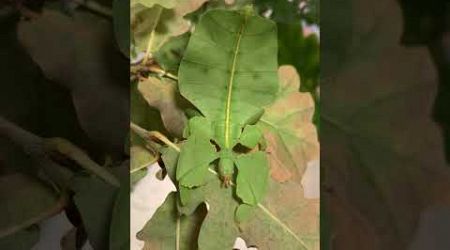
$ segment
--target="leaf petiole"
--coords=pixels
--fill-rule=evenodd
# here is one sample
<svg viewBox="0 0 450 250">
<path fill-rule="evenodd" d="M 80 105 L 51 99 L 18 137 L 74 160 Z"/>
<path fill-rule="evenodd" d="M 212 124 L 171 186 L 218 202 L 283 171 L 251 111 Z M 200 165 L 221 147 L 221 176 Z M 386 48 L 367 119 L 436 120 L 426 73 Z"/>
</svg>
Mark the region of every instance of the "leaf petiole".
<svg viewBox="0 0 450 250">
<path fill-rule="evenodd" d="M 175 144 L 172 142 L 165 136 L 161 133 L 157 131 L 148 131 L 143 128 L 132 122 L 130 124 L 131 131 L 132 130 L 138 135 L 145 140 L 155 141 L 153 140 L 156 139 L 162 142 L 166 145 L 172 148 L 178 152 L 180 152 L 180 148 Z"/>
<path fill-rule="evenodd" d="M 148 68 L 150 72 L 156 73 L 161 76 L 164 77 L 166 77 L 176 81 L 178 81 L 178 77 L 174 75 L 169 72 L 166 71 L 159 67 L 154 65 L 150 65 Z"/>
<path fill-rule="evenodd" d="M 56 152 L 61 154 L 76 162 L 81 167 L 96 175 L 108 183 L 114 186 L 119 187 L 120 183 L 118 179 L 112 174 L 103 167 L 99 165 L 90 158 L 85 152 L 69 141 L 63 138 L 51 138 L 47 139 L 44 139 L 44 144 L 47 151 L 52 152 Z"/>
</svg>

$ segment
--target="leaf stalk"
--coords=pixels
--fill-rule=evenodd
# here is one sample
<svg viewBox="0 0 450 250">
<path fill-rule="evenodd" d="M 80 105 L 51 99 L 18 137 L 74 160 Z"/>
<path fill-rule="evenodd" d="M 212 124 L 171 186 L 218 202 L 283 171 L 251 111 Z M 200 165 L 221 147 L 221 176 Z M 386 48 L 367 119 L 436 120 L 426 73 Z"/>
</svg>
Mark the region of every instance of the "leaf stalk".
<svg viewBox="0 0 450 250">
<path fill-rule="evenodd" d="M 180 152 L 180 148 L 175 144 L 172 142 L 165 136 L 161 133 L 157 131 L 148 131 L 143 128 L 132 122 L 131 121 L 130 126 L 131 130 L 135 132 L 138 135 L 145 140 L 155 141 L 153 140 L 156 139 L 162 142 L 166 145 L 172 148 L 178 152 Z"/>
</svg>

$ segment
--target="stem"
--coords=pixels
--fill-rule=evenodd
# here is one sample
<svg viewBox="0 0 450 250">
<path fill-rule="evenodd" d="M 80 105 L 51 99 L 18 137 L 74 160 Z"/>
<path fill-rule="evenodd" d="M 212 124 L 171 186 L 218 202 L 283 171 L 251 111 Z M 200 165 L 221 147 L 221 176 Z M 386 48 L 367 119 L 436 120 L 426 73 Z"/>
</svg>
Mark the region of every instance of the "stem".
<svg viewBox="0 0 450 250">
<path fill-rule="evenodd" d="M 178 214 L 176 228 L 176 250 L 180 250 L 181 230 L 181 216 L 182 215 Z"/>
<path fill-rule="evenodd" d="M 247 19 L 247 15 L 245 15 L 243 23 L 241 25 L 239 32 L 237 33 L 237 37 L 236 44 L 234 50 L 232 64 L 230 74 L 227 85 L 227 93 L 225 111 L 225 127 L 224 132 L 225 144 L 225 148 L 229 148 L 230 146 L 230 138 L 231 108 L 232 98 L 233 86 L 235 79 L 235 75 L 237 62 L 237 58 L 239 54 L 241 39 L 243 35 L 244 29 L 246 25 Z"/>
<path fill-rule="evenodd" d="M 116 177 L 103 167 L 99 165 L 95 162 L 82 150 L 69 141 L 65 139 L 61 138 L 51 138 L 49 139 L 45 139 L 45 145 L 48 151 L 53 151 L 61 154 L 76 162 L 81 167 L 96 175 L 108 183 L 114 186 L 119 187 L 120 183 Z"/>
<path fill-rule="evenodd" d="M 150 72 L 156 73 L 164 77 L 166 77 L 176 81 L 178 81 L 178 77 L 166 71 L 159 67 L 152 65 L 148 67 L 148 68 Z"/>
<path fill-rule="evenodd" d="M 18 146 L 27 154 L 31 157 L 36 164 L 38 166 L 48 175 L 50 179 L 61 187 L 65 186 L 70 179 L 73 175 L 72 171 L 62 166 L 55 162 L 48 156 L 48 152 L 45 152 L 44 139 L 30 132 L 25 130 L 8 120 L 0 116 L 0 137 L 8 139 L 13 143 Z"/>
<path fill-rule="evenodd" d="M 141 170 L 145 168 L 148 168 L 148 165 L 141 165 L 143 166 L 130 170 L 130 174 L 132 174 Z"/>
<path fill-rule="evenodd" d="M 10 139 L 14 143 L 19 146 L 29 155 L 37 161 L 37 162 L 50 177 L 60 185 L 64 187 L 73 174 L 71 171 L 52 160 L 50 156 L 52 152 L 56 152 L 60 153 L 74 161 L 83 168 L 88 170 L 112 185 L 119 186 L 119 182 L 115 176 L 89 158 L 87 154 L 79 148 L 67 140 L 62 138 L 42 138 L 23 129 L 0 116 L 0 136 Z"/>
<path fill-rule="evenodd" d="M 130 126 L 131 130 L 135 132 L 138 135 L 145 140 L 149 140 L 152 141 L 156 139 L 162 142 L 166 145 L 172 148 L 178 152 L 180 152 L 180 148 L 175 144 L 169 140 L 166 136 L 157 131 L 148 131 L 132 122 L 131 121 Z"/>
<path fill-rule="evenodd" d="M 144 64 L 147 62 L 150 57 L 150 54 L 153 43 L 154 38 L 155 34 L 155 30 L 160 18 L 162 11 L 163 8 L 161 6 L 157 5 L 155 5 L 154 8 L 156 8 L 156 15 L 154 23 L 151 29 L 152 31 L 150 34 L 149 41 L 148 39 L 147 47 L 144 59 L 143 60 Z"/>
</svg>

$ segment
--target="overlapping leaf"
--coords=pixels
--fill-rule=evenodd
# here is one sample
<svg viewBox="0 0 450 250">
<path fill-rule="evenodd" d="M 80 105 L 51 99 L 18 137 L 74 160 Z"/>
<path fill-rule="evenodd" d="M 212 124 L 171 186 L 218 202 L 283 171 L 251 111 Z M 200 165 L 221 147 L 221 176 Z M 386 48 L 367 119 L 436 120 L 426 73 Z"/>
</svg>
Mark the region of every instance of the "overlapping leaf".
<svg viewBox="0 0 450 250">
<path fill-rule="evenodd" d="M 181 244 L 187 244 L 186 248 L 181 247 L 180 249 L 231 249 L 239 232 L 234 219 L 236 209 L 240 203 L 234 198 L 234 192 L 232 188 L 227 189 L 222 187 L 221 182 L 213 173 L 209 172 L 206 178 L 207 183 L 190 194 L 194 196 L 189 199 L 190 203 L 185 206 L 180 206 L 179 199 L 174 193 L 170 194 L 163 205 L 157 211 L 138 236 L 138 238 L 147 241 L 146 245 L 154 247 L 153 249 L 167 249 L 163 247 L 173 246 L 176 238 L 176 224 L 178 219 L 181 227 L 179 234 Z M 173 172 L 176 167 L 176 161 L 178 153 L 175 150 L 167 149 L 163 155 L 164 162 L 169 176 L 173 177 Z M 184 190 L 180 186 L 178 195 L 185 195 L 183 191 L 192 192 L 188 189 Z M 162 229 L 161 222 L 169 226 Z M 219 237 L 217 237 L 217 232 L 221 232 Z"/>
<path fill-rule="evenodd" d="M 131 25 L 132 43 L 138 52 L 146 52 L 153 53 L 165 43 L 171 37 L 183 34 L 189 30 L 190 26 L 188 22 L 182 18 L 184 15 L 198 8 L 205 0 L 191 1 L 182 1 L 178 2 L 174 0 L 170 1 L 143 1 L 135 1 L 140 3 L 131 5 Z"/>
<path fill-rule="evenodd" d="M 64 204 L 59 201 L 56 193 L 50 188 L 36 179 L 22 174 L 12 174 L 8 175 L 3 175 L 0 179 L 0 195 L 1 199 L 0 208 L 0 212 L 3 216 L 0 222 L 0 237 L 15 233 L 36 223 L 52 215 L 61 211 Z"/>
<path fill-rule="evenodd" d="M 181 137 L 184 128 L 186 124 L 186 118 L 183 110 L 183 106 L 186 106 L 186 101 L 181 98 L 177 92 L 176 84 L 174 81 L 167 79 L 161 79 L 154 77 L 150 77 L 145 80 L 138 83 L 138 89 L 140 93 L 150 106 L 159 110 L 161 115 L 162 120 L 167 131 L 177 137 Z"/>
<path fill-rule="evenodd" d="M 109 250 L 125 250 L 129 249 L 130 245 L 129 231 L 130 205 L 130 191 L 128 181 L 123 180 L 121 187 L 116 196 L 115 202 L 113 208 L 110 227 L 109 234 Z"/>
<path fill-rule="evenodd" d="M 319 145 L 316 128 L 312 122 L 312 117 L 314 113 L 314 102 L 309 94 L 298 92 L 299 86 L 299 78 L 295 69 L 291 66 L 283 66 L 279 68 L 280 86 L 276 101 L 265 109 L 265 112 L 258 124 L 264 132 L 267 143 L 267 150 L 271 168 L 271 174 L 274 179 L 281 182 L 292 179 L 300 182 L 307 163 L 312 160 L 318 159 L 319 155 Z"/>
<path fill-rule="evenodd" d="M 72 180 L 71 187 L 75 194 L 73 200 L 79 211 L 91 245 L 96 249 L 124 249 L 128 239 L 128 223 L 124 223 L 129 219 L 129 202 L 125 202 L 129 196 L 129 188 L 128 165 L 126 162 L 120 166 L 113 169 L 114 174 L 121 180 L 121 188 L 113 186 L 94 176 L 78 176 Z"/>
<path fill-rule="evenodd" d="M 163 204 L 158 209 L 150 220 L 146 224 L 142 230 L 138 233 L 137 238 L 145 241 L 145 245 L 144 249 L 159 250 L 173 249 L 188 250 L 197 249 L 197 243 L 199 228 L 203 219 L 206 208 L 204 207 L 199 207 L 197 211 L 191 216 L 181 216 L 177 209 L 177 198 L 175 193 L 170 193 Z"/>
<path fill-rule="evenodd" d="M 319 238 L 320 234 L 319 227 L 319 199 L 305 199 L 303 195 L 303 189 L 301 185 L 296 182 L 291 180 L 284 183 L 279 183 L 276 181 L 270 180 L 269 190 L 265 199 L 260 206 L 254 209 L 253 215 L 239 225 L 242 232 L 241 237 L 246 241 L 248 245 L 255 245 L 260 249 L 276 249 L 297 250 L 301 249 L 316 250 L 320 249 L 319 244 Z"/>
<path fill-rule="evenodd" d="M 75 191 L 74 202 L 80 212 L 82 220 L 89 238 L 89 240 L 92 246 L 97 249 L 109 249 L 109 236 L 110 222 L 112 217 L 112 213 L 117 193 L 117 188 L 110 185 L 95 177 L 79 177 L 74 180 L 72 187 Z"/>
<path fill-rule="evenodd" d="M 236 238 L 239 234 L 238 228 L 235 222 L 235 212 L 239 204 L 234 197 L 234 192 L 232 188 L 223 188 L 221 182 L 218 178 L 211 178 L 209 183 L 204 188 L 204 201 L 208 206 L 208 212 L 201 226 L 198 242 L 199 250 L 220 249 L 232 249 Z M 218 236 L 218 232 L 220 232 L 220 236 Z"/>
<path fill-rule="evenodd" d="M 170 72 L 176 75 L 178 72 L 179 64 L 180 64 L 189 40 L 190 38 L 190 32 L 187 32 L 182 35 L 170 38 L 159 50 L 154 53 L 154 58 L 164 71 Z"/>
<path fill-rule="evenodd" d="M 234 218 L 238 216 L 238 207 L 242 208 L 234 196 L 233 188 L 223 188 L 213 172 L 209 172 L 206 185 L 199 187 L 196 191 L 188 190 L 190 196 L 188 207 L 182 206 L 174 200 L 170 201 L 179 209 L 171 210 L 173 214 L 177 211 L 185 216 L 192 214 L 195 219 L 199 215 L 193 212 L 204 203 L 208 204 L 207 214 L 200 227 L 201 220 L 198 220 L 192 230 L 200 230 L 186 241 L 193 241 L 198 239 L 198 249 L 231 249 L 236 237 L 241 236 L 251 245 L 255 245 L 262 249 L 280 248 L 287 249 L 318 249 L 319 243 L 319 199 L 304 199 L 302 186 L 293 180 L 281 184 L 275 181 L 266 179 L 270 183 L 265 200 L 256 207 L 245 207 L 243 213 L 247 213 L 239 225 Z M 178 155 L 177 151 L 169 148 L 164 151 L 163 157 L 167 171 L 172 178 Z M 162 230 L 174 240 L 176 236 L 174 231 L 173 218 L 170 223 L 172 230 L 161 229 L 156 222 L 151 224 L 151 230 L 158 230 L 154 235 L 161 235 Z M 157 241 L 148 232 L 146 237 L 142 237 L 143 240 Z M 163 221 L 162 216 L 156 213 L 154 221 Z M 178 195 L 186 195 L 185 190 L 180 186 Z M 217 232 L 221 232 L 221 237 L 217 237 Z M 150 230 L 146 225 L 146 230 Z"/>
<path fill-rule="evenodd" d="M 0 238 L 0 249 L 15 250 L 27 250 L 32 249 L 39 240 L 39 227 L 36 225 L 34 225 L 30 227 L 9 235 Z"/>
<path fill-rule="evenodd" d="M 141 178 L 144 177 L 148 167 L 157 160 L 157 148 L 156 144 L 149 145 L 148 142 L 141 138 L 132 131 L 130 133 L 130 179 L 132 185 Z M 131 105 L 130 110 L 131 121 L 145 129 L 152 130 L 164 131 L 164 129 L 160 115 L 156 109 L 150 107 L 137 89 L 137 83 L 132 83 L 130 92 Z"/>
</svg>

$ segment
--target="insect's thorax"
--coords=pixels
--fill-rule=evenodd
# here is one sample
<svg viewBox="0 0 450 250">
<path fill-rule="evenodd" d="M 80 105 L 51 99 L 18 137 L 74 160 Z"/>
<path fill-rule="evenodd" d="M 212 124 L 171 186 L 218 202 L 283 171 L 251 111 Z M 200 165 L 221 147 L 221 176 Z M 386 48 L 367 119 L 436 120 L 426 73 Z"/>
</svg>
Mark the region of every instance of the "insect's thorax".
<svg viewBox="0 0 450 250">
<path fill-rule="evenodd" d="M 242 129 L 241 125 L 231 123 L 227 126 L 224 122 L 213 122 L 212 127 L 213 125 L 213 131 L 214 139 L 221 149 L 232 149 L 238 142 Z"/>
</svg>

